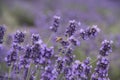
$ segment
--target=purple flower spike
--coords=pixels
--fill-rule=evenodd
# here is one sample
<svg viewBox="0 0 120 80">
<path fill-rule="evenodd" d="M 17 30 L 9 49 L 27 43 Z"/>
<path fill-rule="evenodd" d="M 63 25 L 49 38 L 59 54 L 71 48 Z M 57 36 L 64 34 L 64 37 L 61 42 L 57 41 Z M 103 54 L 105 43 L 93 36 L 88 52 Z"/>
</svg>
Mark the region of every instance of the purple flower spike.
<svg viewBox="0 0 120 80">
<path fill-rule="evenodd" d="M 5 34 L 5 29 L 4 25 L 0 25 L 0 44 L 4 43 L 3 42 L 3 38 Z"/>
<path fill-rule="evenodd" d="M 99 54 L 102 56 L 108 56 L 108 54 L 112 52 L 112 43 L 114 42 L 105 40 L 102 42 L 102 48 L 101 46 Z"/>
<path fill-rule="evenodd" d="M 60 17 L 58 16 L 54 16 L 54 21 L 52 26 L 50 26 L 50 28 L 53 32 L 57 32 L 58 30 L 58 28 L 60 25 L 59 26 L 60 22 Z"/>
<path fill-rule="evenodd" d="M 14 36 L 14 42 L 16 43 L 20 43 L 24 42 L 25 36 L 25 34 L 23 32 L 17 31 Z"/>
<path fill-rule="evenodd" d="M 74 20 L 70 20 L 69 23 L 69 25 L 66 30 L 65 35 L 65 36 L 69 36 L 69 37 L 73 35 L 75 33 L 76 29 L 76 21 Z"/>
</svg>

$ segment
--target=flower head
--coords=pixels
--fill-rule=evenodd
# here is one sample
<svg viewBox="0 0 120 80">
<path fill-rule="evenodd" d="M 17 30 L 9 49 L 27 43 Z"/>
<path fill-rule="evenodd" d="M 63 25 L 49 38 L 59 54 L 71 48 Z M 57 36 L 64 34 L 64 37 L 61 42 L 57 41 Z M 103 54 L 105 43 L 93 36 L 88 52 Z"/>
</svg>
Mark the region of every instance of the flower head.
<svg viewBox="0 0 120 80">
<path fill-rule="evenodd" d="M 20 43 L 24 42 L 25 36 L 26 35 L 22 32 L 21 31 L 17 31 L 14 36 L 14 42 L 16 43 Z"/>
<path fill-rule="evenodd" d="M 60 17 L 58 16 L 54 16 L 54 21 L 52 26 L 50 26 L 50 28 L 53 32 L 57 32 L 59 26 L 60 26 L 59 22 L 60 24 Z"/>
<path fill-rule="evenodd" d="M 5 26 L 4 25 L 0 25 L 0 44 L 4 43 L 3 42 L 3 38 L 5 34 Z"/>
</svg>

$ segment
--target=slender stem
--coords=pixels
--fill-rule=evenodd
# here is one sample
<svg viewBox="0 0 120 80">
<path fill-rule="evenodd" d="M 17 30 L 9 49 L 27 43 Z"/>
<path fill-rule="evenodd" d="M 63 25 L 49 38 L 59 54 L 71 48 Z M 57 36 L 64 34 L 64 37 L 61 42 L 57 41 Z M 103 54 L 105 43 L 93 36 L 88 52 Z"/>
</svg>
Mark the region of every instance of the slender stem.
<svg viewBox="0 0 120 80">
<path fill-rule="evenodd" d="M 39 64 L 38 69 L 35 76 L 36 76 L 35 80 L 40 80 L 40 75 L 39 77 L 40 73 L 40 66 Z"/>
<path fill-rule="evenodd" d="M 53 34 L 51 34 L 46 43 L 47 45 L 51 39 Z"/>
<path fill-rule="evenodd" d="M 13 68 L 13 62 L 9 68 L 8 79 L 10 80 L 12 68 Z"/>
<path fill-rule="evenodd" d="M 30 63 L 30 67 L 28 69 L 26 80 L 30 80 L 30 75 L 32 67 L 32 63 Z"/>
<path fill-rule="evenodd" d="M 62 78 L 63 74 L 62 73 L 58 76 L 57 80 L 64 80 Z"/>
<path fill-rule="evenodd" d="M 95 59 L 94 61 L 89 64 L 90 65 L 96 62 L 98 59 Z"/>
</svg>

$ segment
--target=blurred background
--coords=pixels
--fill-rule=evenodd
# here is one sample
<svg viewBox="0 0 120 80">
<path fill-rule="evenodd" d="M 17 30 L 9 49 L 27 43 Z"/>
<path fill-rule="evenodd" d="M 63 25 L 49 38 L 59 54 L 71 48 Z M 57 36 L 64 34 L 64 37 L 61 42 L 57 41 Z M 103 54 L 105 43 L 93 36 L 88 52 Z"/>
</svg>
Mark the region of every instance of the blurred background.
<svg viewBox="0 0 120 80">
<path fill-rule="evenodd" d="M 97 38 L 93 40 L 89 41 L 83 41 L 81 42 L 81 46 L 79 47 L 75 50 L 75 54 L 77 55 L 77 59 L 84 60 L 86 56 L 89 56 L 94 60 L 98 54 L 98 53 L 100 46 L 101 41 L 105 39 L 113 40 L 114 42 L 113 48 L 113 52 L 110 56 L 110 61 L 111 61 L 110 65 L 110 69 L 109 74 L 111 80 L 120 80 L 120 33 L 120 0 L 0 0 L 0 25 L 5 24 L 7 27 L 7 34 L 9 34 L 5 40 L 8 48 L 10 44 L 11 37 L 10 35 L 14 33 L 17 29 L 29 31 L 31 33 L 40 33 L 41 37 L 44 41 L 47 41 L 48 37 L 50 34 L 49 28 L 52 22 L 54 14 L 55 15 L 61 16 L 61 22 L 62 24 L 60 30 L 62 32 L 58 33 L 61 34 L 66 29 L 61 29 L 63 28 L 68 26 L 68 21 L 72 19 L 74 19 L 84 25 L 94 25 L 92 24 L 98 25 L 99 28 L 100 26 L 101 32 Z M 5 66 L 4 59 L 7 50 L 3 48 L 0 48 L 0 75 L 4 75 L 7 70 L 7 67 Z M 95 65 L 94 63 L 93 66 Z"/>
</svg>

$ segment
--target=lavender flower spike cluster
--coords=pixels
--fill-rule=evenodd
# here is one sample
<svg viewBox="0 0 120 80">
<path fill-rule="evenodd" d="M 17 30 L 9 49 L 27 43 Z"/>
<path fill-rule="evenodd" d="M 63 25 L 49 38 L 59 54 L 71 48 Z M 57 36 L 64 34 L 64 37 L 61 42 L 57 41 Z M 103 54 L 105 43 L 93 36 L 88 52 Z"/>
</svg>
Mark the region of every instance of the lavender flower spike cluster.
<svg viewBox="0 0 120 80">
<path fill-rule="evenodd" d="M 95 72 L 93 73 L 91 78 L 93 79 L 91 80 L 110 80 L 108 76 L 109 64 L 110 63 L 108 58 L 107 57 L 110 52 L 112 52 L 112 49 L 111 44 L 114 42 L 105 40 L 102 42 L 102 47 L 100 49 L 100 53 L 99 51 L 100 56 L 98 57 L 98 61 L 96 65 Z"/>
<path fill-rule="evenodd" d="M 93 73 L 92 70 L 91 58 L 86 56 L 86 59 L 82 61 L 78 60 L 76 60 L 76 56 L 74 53 L 75 48 L 78 46 L 79 46 L 81 40 L 86 40 L 91 39 L 96 37 L 100 31 L 100 30 L 96 25 L 83 29 L 79 26 L 78 27 L 78 22 L 74 20 L 70 20 L 69 23 L 68 27 L 67 27 L 65 32 L 62 37 L 60 36 L 55 35 L 56 43 L 56 47 L 52 46 L 48 47 L 47 43 L 45 43 L 42 39 L 39 34 L 32 34 L 30 39 L 28 39 L 32 41 L 31 42 L 24 45 L 24 42 L 26 38 L 26 34 L 28 34 L 21 31 L 17 31 L 13 36 L 13 42 L 9 51 L 9 53 L 6 57 L 5 60 L 8 65 L 9 69 L 9 74 L 8 72 L 9 78 L 11 78 L 14 80 L 91 80 L 109 80 L 108 76 L 109 64 L 110 63 L 108 57 L 107 57 L 112 50 L 112 41 L 105 40 L 102 42 L 102 46 L 99 51 L 99 56 L 97 59 L 96 67 Z M 51 25 L 50 30 L 55 34 L 57 33 L 55 32 L 59 32 L 60 22 L 60 17 L 56 16 L 54 16 L 54 18 L 52 26 Z M 0 26 L 0 38 L 1 44 L 3 41 L 4 31 L 5 31 L 3 26 Z"/>
</svg>

